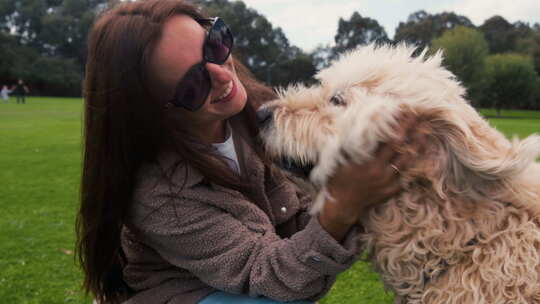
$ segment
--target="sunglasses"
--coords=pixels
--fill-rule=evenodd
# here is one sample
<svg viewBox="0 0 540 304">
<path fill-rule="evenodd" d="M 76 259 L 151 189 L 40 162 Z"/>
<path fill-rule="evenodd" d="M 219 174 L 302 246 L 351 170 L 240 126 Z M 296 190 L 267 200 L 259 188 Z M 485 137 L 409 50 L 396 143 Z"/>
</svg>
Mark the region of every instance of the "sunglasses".
<svg viewBox="0 0 540 304">
<path fill-rule="evenodd" d="M 230 55 L 233 44 L 233 36 L 228 26 L 218 17 L 207 19 L 196 19 L 202 25 L 210 24 L 211 26 L 208 32 L 203 45 L 203 60 L 190 68 L 186 74 L 177 85 L 174 97 L 167 102 L 167 106 L 173 105 L 177 107 L 182 107 L 190 111 L 196 111 L 203 106 L 211 90 L 212 86 L 210 75 L 206 67 L 206 63 L 211 63 L 220 65 L 224 64 Z"/>
</svg>

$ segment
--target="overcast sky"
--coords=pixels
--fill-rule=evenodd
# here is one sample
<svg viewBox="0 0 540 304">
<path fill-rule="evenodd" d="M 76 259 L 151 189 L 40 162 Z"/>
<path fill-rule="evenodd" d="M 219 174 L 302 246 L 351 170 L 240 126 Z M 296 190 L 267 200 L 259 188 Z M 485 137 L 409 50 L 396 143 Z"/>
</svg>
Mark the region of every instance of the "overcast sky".
<svg viewBox="0 0 540 304">
<path fill-rule="evenodd" d="M 333 37 L 337 30 L 337 25 L 339 18 L 349 19 L 354 11 L 358 11 L 363 16 L 377 20 L 385 29 L 389 37 L 393 38 L 395 30 L 400 21 L 405 21 L 410 14 L 422 9 L 432 14 L 448 11 L 452 11 L 460 15 L 466 15 L 476 26 L 480 25 L 487 19 L 495 15 L 500 15 L 510 22 L 523 21 L 531 24 L 540 23 L 540 0 L 236 0 L 245 2 L 247 6 L 253 8 L 263 15 L 276 27 L 281 27 L 290 42 L 306 51 L 310 51 L 320 44 L 328 44 L 333 43 Z"/>
</svg>

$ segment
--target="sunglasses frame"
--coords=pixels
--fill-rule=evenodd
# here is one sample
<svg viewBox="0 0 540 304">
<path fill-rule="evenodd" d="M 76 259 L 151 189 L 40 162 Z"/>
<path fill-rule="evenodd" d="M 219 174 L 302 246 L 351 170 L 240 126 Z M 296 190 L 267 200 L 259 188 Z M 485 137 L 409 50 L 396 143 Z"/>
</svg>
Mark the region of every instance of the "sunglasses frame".
<svg viewBox="0 0 540 304">
<path fill-rule="evenodd" d="M 202 61 L 191 66 L 188 71 L 181 80 L 177 84 L 173 98 L 167 102 L 165 106 L 168 108 L 173 107 L 182 107 L 189 111 L 194 112 L 198 110 L 204 105 L 207 98 L 212 89 L 212 84 L 209 72 L 206 68 L 207 63 L 222 65 L 227 61 L 231 54 L 231 51 L 234 45 L 234 37 L 230 29 L 221 18 L 217 17 L 207 18 L 195 19 L 199 24 L 203 25 L 207 23 L 211 26 L 206 35 L 202 47 L 203 57 Z M 206 51 L 208 47 L 207 47 L 211 33 L 218 26 L 224 26 L 230 36 L 231 44 L 226 55 L 222 61 L 217 61 L 209 57 Z M 204 94 L 204 98 L 198 103 L 193 102 L 189 103 L 178 98 L 178 91 L 183 89 L 186 85 L 185 82 L 193 73 L 201 73 L 203 78 L 208 85 L 207 92 Z"/>
</svg>

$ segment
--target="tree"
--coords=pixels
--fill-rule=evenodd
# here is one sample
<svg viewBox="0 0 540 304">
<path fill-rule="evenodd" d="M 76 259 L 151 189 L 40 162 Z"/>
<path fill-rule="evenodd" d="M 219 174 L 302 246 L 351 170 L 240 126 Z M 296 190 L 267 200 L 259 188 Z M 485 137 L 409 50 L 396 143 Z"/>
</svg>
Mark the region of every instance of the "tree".
<svg viewBox="0 0 540 304">
<path fill-rule="evenodd" d="M 473 102 L 478 101 L 483 88 L 485 84 L 483 80 L 482 74 L 484 70 L 484 60 L 488 53 L 488 45 L 482 33 L 474 29 L 462 26 L 459 26 L 446 32 L 440 37 L 432 41 L 432 51 L 439 49 L 443 50 L 445 55 L 444 62 L 445 66 L 456 75 L 459 80 L 467 87 L 469 96 Z"/>
<path fill-rule="evenodd" d="M 108 1 L 104 0 L 1 0 L 0 4 L 0 40 L 4 41 L 4 37 L 9 37 L 7 41 L 8 45 L 2 44 L 4 50 L 9 45 L 9 51 L 1 50 L 1 54 L 9 58 L 9 63 L 7 68 L 0 69 L 0 78 L 10 82 L 20 77 L 30 82 L 39 80 L 41 84 L 33 83 L 28 84 L 33 87 L 32 93 L 46 93 L 48 89 L 62 85 L 66 88 L 66 93 L 80 95 L 80 80 L 85 66 L 86 39 L 88 31 L 96 13 L 105 7 Z M 63 67 L 69 68 L 51 70 L 51 73 L 66 73 L 61 75 L 51 74 L 47 77 L 38 74 L 44 72 L 34 69 L 36 65 L 43 66 L 44 62 L 54 62 Z M 54 83 L 53 79 L 61 78 L 66 79 L 71 76 L 77 82 L 75 89 L 70 82 Z M 73 75 L 74 71 L 78 75 Z"/>
<path fill-rule="evenodd" d="M 486 57 L 486 76 L 490 81 L 488 92 L 483 100 L 483 105 L 495 108 L 497 112 L 497 116 L 500 116 L 501 109 L 512 108 L 534 108 L 539 106 L 536 98 L 538 93 L 538 86 L 540 82 L 537 75 L 534 70 L 534 66 L 530 57 L 525 55 L 508 53 L 506 54 L 497 54 Z"/>
<path fill-rule="evenodd" d="M 332 55 L 332 47 L 329 45 L 325 45 L 319 44 L 311 54 L 313 59 L 314 65 L 317 70 L 327 67 L 330 65 L 330 59 Z"/>
<path fill-rule="evenodd" d="M 77 96 L 81 90 L 82 75 L 80 72 L 80 68 L 75 59 L 68 59 L 60 57 L 48 57 L 42 56 L 37 59 L 29 69 L 29 74 L 28 81 L 32 83 L 33 90 L 38 90 L 54 96 Z"/>
<path fill-rule="evenodd" d="M 500 16 L 493 16 L 485 21 L 479 28 L 483 32 L 486 39 L 488 42 L 491 55 L 492 54 L 510 52 L 515 52 L 516 42 L 520 39 L 525 37 L 532 31 L 527 25 L 521 22 L 517 22 L 513 24 L 509 23 L 507 20 Z"/>
<path fill-rule="evenodd" d="M 0 31 L 0 75 L 4 78 L 16 78 L 15 74 L 16 75 L 13 63 L 17 61 L 18 55 L 18 47 L 16 40 L 12 36 Z M 3 79 L 0 83 L 4 83 Z"/>
<path fill-rule="evenodd" d="M 20 43 L 36 49 L 40 48 L 40 45 L 36 38 L 41 30 L 41 18 L 47 14 L 47 4 L 52 1 L 32 0 L 13 0 L 11 1 L 1 1 L 3 2 L 0 8 L 2 15 L 0 19 L 0 27 L 7 33 L 13 32 L 15 38 Z"/>
<path fill-rule="evenodd" d="M 456 14 L 452 12 L 445 12 L 438 14 L 432 15 L 423 10 L 410 14 L 406 22 L 400 22 L 396 30 L 394 38 L 394 42 L 405 42 L 417 45 L 421 47 L 429 46 L 432 40 L 442 35 L 445 31 L 450 30 L 458 26 L 463 26 L 471 28 L 475 28 L 473 24 L 467 17 Z"/>
<path fill-rule="evenodd" d="M 335 50 L 339 52 L 354 48 L 359 45 L 368 44 L 374 42 L 389 42 L 389 39 L 384 28 L 375 20 L 368 17 L 362 17 L 358 12 L 354 12 L 349 20 L 339 19 L 337 32 L 334 37 L 335 45 Z"/>
<path fill-rule="evenodd" d="M 280 27 L 274 28 L 270 22 L 256 11 L 247 7 L 243 2 L 239 1 L 231 2 L 227 0 L 200 0 L 197 2 L 206 9 L 209 15 L 221 16 L 226 22 L 231 29 L 235 37 L 235 54 L 254 74 L 258 79 L 269 82 L 271 84 L 283 84 L 285 81 L 276 67 L 281 66 L 285 63 L 293 64 L 296 56 L 304 55 L 300 49 L 292 47 Z M 311 77 L 311 75 L 306 75 L 305 78 Z M 294 67 L 289 67 L 292 71 Z"/>
<path fill-rule="evenodd" d="M 272 84 L 280 86 L 285 86 L 292 83 L 302 82 L 306 83 L 310 83 L 314 82 L 313 77 L 317 70 L 314 64 L 314 59 L 312 55 L 305 54 L 299 50 L 298 54 L 294 58 L 290 60 L 284 61 L 277 64 L 273 71 L 275 76 L 278 78 L 271 82 Z"/>
<path fill-rule="evenodd" d="M 23 45 L 18 44 L 16 38 L 10 35 L 0 32 L 0 45 L 2 46 L 0 49 L 0 78 L 2 83 L 14 83 L 19 78 L 28 79 L 31 74 L 30 69 L 32 63 L 40 56 L 33 48 Z"/>
<path fill-rule="evenodd" d="M 536 72 L 540 75 L 540 24 L 536 24 L 531 30 L 529 34 L 523 38 L 519 39 L 516 43 L 516 51 L 530 56 L 532 57 Z"/>
<path fill-rule="evenodd" d="M 38 36 L 39 41 L 43 48 L 43 53 L 49 56 L 59 56 L 69 58 L 75 58 L 80 65 L 84 66 L 86 59 L 86 38 L 97 11 L 104 7 L 106 0 L 96 1 L 64 0 L 61 5 L 56 7 L 47 14 L 41 18 L 42 28 Z"/>
<path fill-rule="evenodd" d="M 354 12 L 349 20 L 339 19 L 338 24 L 338 29 L 336 34 L 334 37 L 335 45 L 332 49 L 330 58 L 334 59 L 340 54 L 355 47 L 371 43 L 379 43 L 390 42 L 385 30 L 377 21 L 368 17 L 362 17 L 358 12 Z"/>
</svg>

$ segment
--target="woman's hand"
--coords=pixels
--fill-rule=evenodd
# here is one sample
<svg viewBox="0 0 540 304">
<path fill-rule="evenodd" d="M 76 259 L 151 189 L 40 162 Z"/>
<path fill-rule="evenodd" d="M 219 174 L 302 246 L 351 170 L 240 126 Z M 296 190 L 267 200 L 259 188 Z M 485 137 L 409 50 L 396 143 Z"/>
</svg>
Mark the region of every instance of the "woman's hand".
<svg viewBox="0 0 540 304">
<path fill-rule="evenodd" d="M 319 220 L 322 226 L 335 238 L 340 241 L 353 224 L 357 223 L 361 215 L 371 206 L 386 201 L 402 190 L 399 178 L 400 172 L 406 170 L 423 150 L 425 143 L 425 136 L 414 132 L 414 127 L 418 121 L 411 115 L 403 115 L 395 131 L 398 135 L 396 140 L 380 144 L 372 160 L 362 164 L 352 162 L 338 168 L 327 184 L 327 190 L 333 199 L 326 202 L 319 216 Z M 402 153 L 396 152 L 406 143 L 414 148 Z"/>
</svg>

